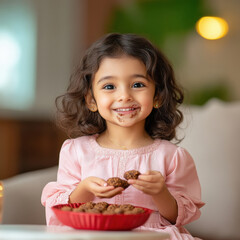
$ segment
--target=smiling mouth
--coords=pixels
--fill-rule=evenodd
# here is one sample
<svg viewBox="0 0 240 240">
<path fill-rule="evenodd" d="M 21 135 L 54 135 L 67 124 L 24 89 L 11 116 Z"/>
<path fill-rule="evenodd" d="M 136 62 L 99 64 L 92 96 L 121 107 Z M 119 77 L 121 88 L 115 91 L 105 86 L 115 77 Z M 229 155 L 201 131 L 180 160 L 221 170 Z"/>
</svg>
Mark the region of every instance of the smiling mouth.
<svg viewBox="0 0 240 240">
<path fill-rule="evenodd" d="M 120 117 L 121 118 L 125 116 L 129 116 L 131 118 L 137 115 L 137 113 L 140 109 L 140 107 L 129 107 L 125 108 L 117 108 L 113 110 L 117 113 L 118 117 Z"/>
<path fill-rule="evenodd" d="M 138 108 L 136 108 L 132 107 L 130 108 L 120 108 L 114 110 L 117 112 L 121 112 L 119 113 L 123 112 L 121 113 L 134 111 Z"/>
</svg>

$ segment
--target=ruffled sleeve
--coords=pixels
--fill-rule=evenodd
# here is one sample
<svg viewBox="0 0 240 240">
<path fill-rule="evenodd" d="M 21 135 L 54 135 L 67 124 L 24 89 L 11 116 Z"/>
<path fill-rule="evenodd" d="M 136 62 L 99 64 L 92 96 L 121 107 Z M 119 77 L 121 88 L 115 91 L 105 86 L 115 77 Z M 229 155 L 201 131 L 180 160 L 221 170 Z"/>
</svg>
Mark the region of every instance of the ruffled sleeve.
<svg viewBox="0 0 240 240">
<path fill-rule="evenodd" d="M 66 140 L 63 144 L 60 152 L 59 161 L 59 165 L 57 177 L 57 181 L 48 183 L 44 188 L 42 193 L 41 202 L 45 206 L 46 212 L 46 217 L 47 225 L 61 225 L 59 221 L 56 218 L 51 208 L 52 206 L 60 204 L 68 204 L 70 194 L 81 180 L 81 167 L 79 163 L 77 153 L 74 144 L 74 140 Z"/>
<path fill-rule="evenodd" d="M 200 208 L 205 205 L 201 200 L 201 188 L 199 180 L 194 162 L 191 156 L 185 149 L 178 147 L 174 155 L 173 160 L 170 165 L 168 171 L 166 178 L 166 184 L 169 190 L 176 200 L 178 205 L 178 215 L 176 223 L 176 227 L 182 226 L 191 222 L 199 218 L 201 214 Z"/>
</svg>

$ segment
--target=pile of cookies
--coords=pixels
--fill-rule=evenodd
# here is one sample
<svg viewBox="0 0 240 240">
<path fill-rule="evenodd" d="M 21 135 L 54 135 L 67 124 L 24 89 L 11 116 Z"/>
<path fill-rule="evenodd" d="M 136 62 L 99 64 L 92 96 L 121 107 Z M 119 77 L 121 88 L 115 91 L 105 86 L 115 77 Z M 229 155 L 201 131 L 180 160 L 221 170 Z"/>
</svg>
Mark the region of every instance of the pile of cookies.
<svg viewBox="0 0 240 240">
<path fill-rule="evenodd" d="M 107 182 L 108 186 L 121 187 L 125 189 L 129 186 L 128 182 L 126 181 L 130 179 L 137 179 L 140 174 L 140 172 L 136 170 L 131 170 L 129 171 L 128 171 L 124 173 L 124 177 L 126 180 L 122 179 L 118 177 L 114 177 L 107 179 Z"/>
<path fill-rule="evenodd" d="M 80 212 L 93 213 L 110 214 L 108 215 L 115 214 L 137 214 L 145 212 L 142 208 L 136 207 L 130 204 L 125 204 L 121 205 L 117 204 L 109 204 L 105 202 L 103 202 L 95 203 L 91 201 L 85 203 L 81 205 L 77 208 L 73 208 L 69 206 L 65 206 L 61 208 L 61 210 L 66 211 Z M 122 186 L 125 190 L 129 185 L 127 181 L 129 179 L 137 179 L 140 174 L 140 172 L 136 170 L 131 170 L 124 173 L 124 177 L 126 180 L 122 179 L 118 177 L 114 177 L 107 179 L 107 182 L 108 186 L 121 187 Z"/>
<path fill-rule="evenodd" d="M 79 208 L 73 208 L 69 206 L 65 206 L 61 208 L 61 210 L 66 211 L 80 212 L 91 213 L 104 214 L 108 215 L 117 214 L 135 214 L 144 213 L 144 209 L 137 207 L 132 206 L 134 205 L 128 204 L 121 204 L 123 205 L 115 204 L 109 204 L 105 202 L 100 202 L 96 203 L 92 202 L 87 202 L 77 207 Z"/>
</svg>

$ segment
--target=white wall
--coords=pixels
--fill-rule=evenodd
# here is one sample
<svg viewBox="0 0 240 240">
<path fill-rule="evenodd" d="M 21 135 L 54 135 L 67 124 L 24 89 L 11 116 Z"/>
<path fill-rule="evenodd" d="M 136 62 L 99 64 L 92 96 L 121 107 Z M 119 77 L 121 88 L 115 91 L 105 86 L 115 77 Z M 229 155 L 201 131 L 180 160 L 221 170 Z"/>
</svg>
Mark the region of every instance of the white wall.
<svg viewBox="0 0 240 240">
<path fill-rule="evenodd" d="M 37 12 L 38 16 L 38 43 L 37 74 L 36 97 L 35 108 L 42 112 L 51 112 L 54 101 L 56 96 L 63 93 L 66 88 L 69 78 L 75 63 L 76 54 L 80 56 L 82 43 L 83 25 L 81 19 L 83 19 L 83 14 L 84 10 L 83 1 L 73 0 L 69 1 L 63 0 L 43 0 L 39 1 L 36 1 Z"/>
</svg>

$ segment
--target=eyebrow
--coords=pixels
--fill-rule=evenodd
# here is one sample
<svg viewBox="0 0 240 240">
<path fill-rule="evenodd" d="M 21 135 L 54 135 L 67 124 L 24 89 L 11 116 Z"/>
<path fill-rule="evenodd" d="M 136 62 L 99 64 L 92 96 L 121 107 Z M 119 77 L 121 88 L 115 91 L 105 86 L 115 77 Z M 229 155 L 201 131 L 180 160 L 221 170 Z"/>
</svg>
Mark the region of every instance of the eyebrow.
<svg viewBox="0 0 240 240">
<path fill-rule="evenodd" d="M 100 84 L 102 81 L 114 78 L 113 76 L 105 76 L 101 78 L 97 81 L 97 84 Z"/>
<path fill-rule="evenodd" d="M 115 77 L 110 75 L 109 76 L 105 76 L 101 78 L 97 81 L 97 84 L 99 84 L 103 81 L 111 79 L 114 79 Z M 143 78 L 148 81 L 150 81 L 147 77 L 141 74 L 135 74 L 131 75 L 131 78 Z"/>
</svg>

